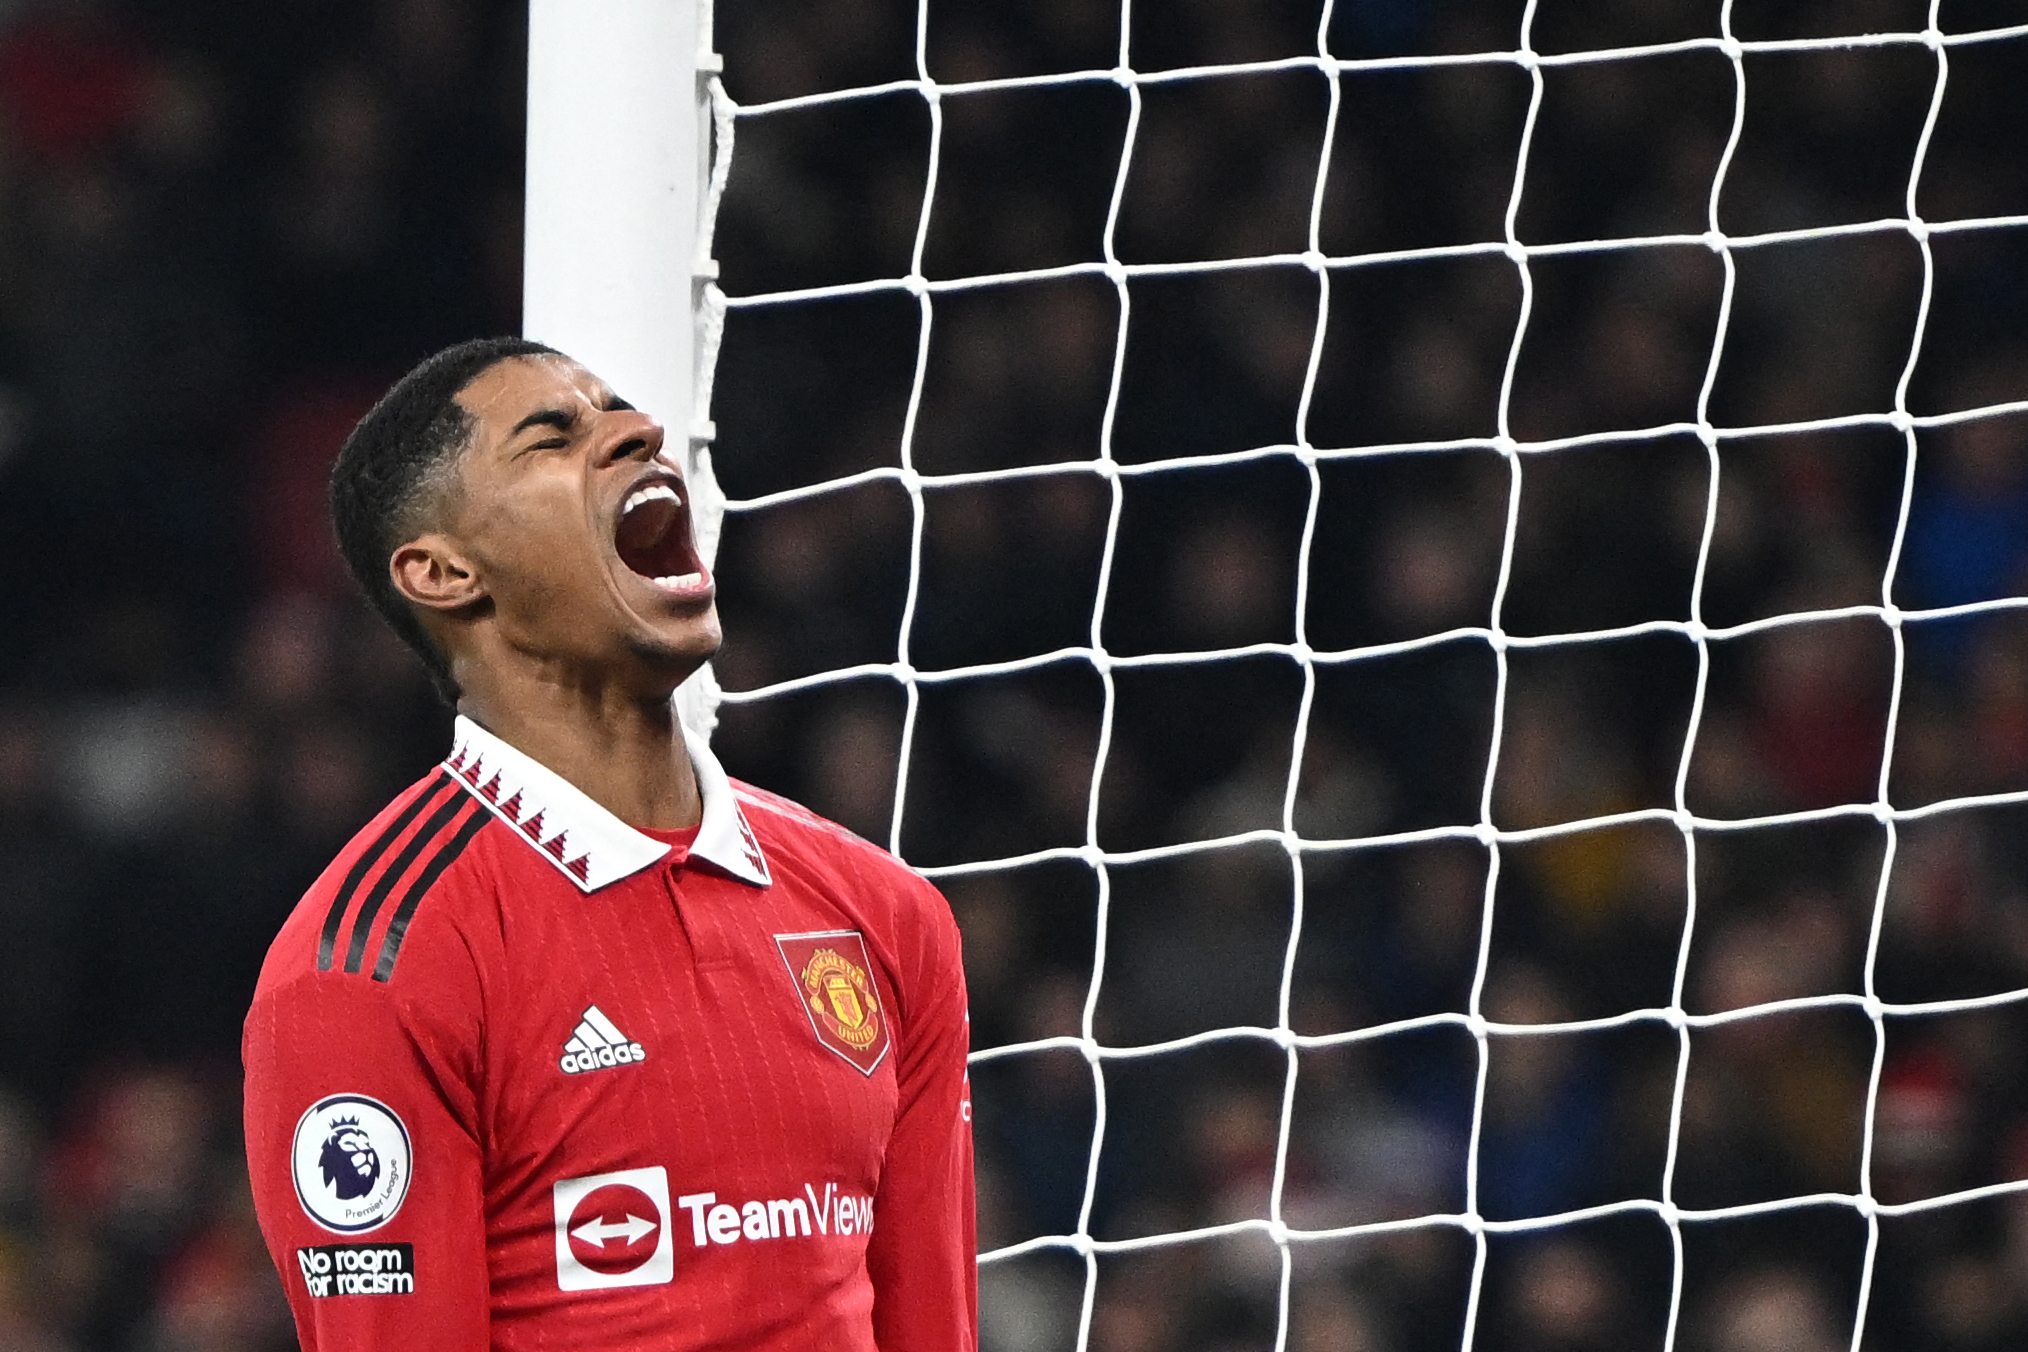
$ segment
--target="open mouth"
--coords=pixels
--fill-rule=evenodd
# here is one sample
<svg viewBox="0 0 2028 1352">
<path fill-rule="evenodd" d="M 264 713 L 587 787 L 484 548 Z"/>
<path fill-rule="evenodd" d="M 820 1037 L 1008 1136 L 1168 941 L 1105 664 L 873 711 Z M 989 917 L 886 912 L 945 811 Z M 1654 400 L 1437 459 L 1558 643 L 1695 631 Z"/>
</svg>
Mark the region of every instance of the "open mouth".
<svg viewBox="0 0 2028 1352">
<path fill-rule="evenodd" d="M 703 587 L 709 578 L 695 550 L 689 514 L 678 482 L 657 478 L 637 486 L 622 503 L 615 529 L 615 549 L 623 565 L 668 592 L 687 592 Z"/>
</svg>

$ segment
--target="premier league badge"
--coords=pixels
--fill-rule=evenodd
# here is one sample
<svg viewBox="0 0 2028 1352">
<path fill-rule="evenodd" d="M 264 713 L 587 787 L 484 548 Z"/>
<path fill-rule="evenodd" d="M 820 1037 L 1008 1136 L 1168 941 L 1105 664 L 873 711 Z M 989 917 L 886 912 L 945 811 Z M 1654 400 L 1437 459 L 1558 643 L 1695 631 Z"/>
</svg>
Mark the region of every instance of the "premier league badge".
<svg viewBox="0 0 2028 1352">
<path fill-rule="evenodd" d="M 293 1176 L 298 1198 L 306 1214 L 324 1228 L 340 1233 L 357 1233 L 380 1227 L 395 1215 L 404 1200 L 411 1178 L 411 1143 L 405 1126 L 391 1109 L 371 1097 L 343 1093 L 322 1099 L 306 1112 L 296 1128 L 292 1153 Z"/>
</svg>

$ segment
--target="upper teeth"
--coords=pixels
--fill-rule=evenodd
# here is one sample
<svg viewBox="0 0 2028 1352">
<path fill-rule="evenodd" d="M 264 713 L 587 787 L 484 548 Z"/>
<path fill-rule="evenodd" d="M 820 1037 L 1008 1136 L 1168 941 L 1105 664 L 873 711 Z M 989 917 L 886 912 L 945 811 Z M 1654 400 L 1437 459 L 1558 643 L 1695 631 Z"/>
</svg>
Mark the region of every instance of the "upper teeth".
<svg viewBox="0 0 2028 1352">
<path fill-rule="evenodd" d="M 682 499 L 669 484 L 659 482 L 646 485 L 638 489 L 625 500 L 622 507 L 623 514 L 652 501 L 666 499 L 680 507 Z"/>
</svg>

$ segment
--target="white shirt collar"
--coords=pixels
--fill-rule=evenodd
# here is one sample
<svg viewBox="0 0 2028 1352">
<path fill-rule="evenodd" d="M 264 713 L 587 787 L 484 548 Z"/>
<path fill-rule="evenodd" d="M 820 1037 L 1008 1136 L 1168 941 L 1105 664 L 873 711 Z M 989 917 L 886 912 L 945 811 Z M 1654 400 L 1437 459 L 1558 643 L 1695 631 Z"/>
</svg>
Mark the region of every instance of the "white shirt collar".
<svg viewBox="0 0 2028 1352">
<path fill-rule="evenodd" d="M 475 797 L 586 894 L 643 870 L 666 856 L 673 847 L 627 825 L 571 783 L 469 719 L 460 715 L 455 722 L 453 750 L 443 767 L 470 787 Z M 686 727 L 683 732 L 702 800 L 702 821 L 690 854 L 758 887 L 772 884 L 768 865 L 733 793 L 728 778 L 706 742 Z"/>
</svg>

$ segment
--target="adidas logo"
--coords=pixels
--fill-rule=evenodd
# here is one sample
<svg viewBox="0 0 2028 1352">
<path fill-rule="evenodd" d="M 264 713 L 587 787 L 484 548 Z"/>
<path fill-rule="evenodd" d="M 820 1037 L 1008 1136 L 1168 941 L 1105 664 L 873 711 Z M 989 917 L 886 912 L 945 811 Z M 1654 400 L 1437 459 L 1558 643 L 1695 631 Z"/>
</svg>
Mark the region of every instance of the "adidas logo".
<svg viewBox="0 0 2028 1352">
<path fill-rule="evenodd" d="M 564 1049 L 558 1064 L 565 1074 L 576 1074 L 645 1061 L 645 1051 L 641 1044 L 631 1040 L 594 1004 L 586 1009 Z"/>
</svg>

